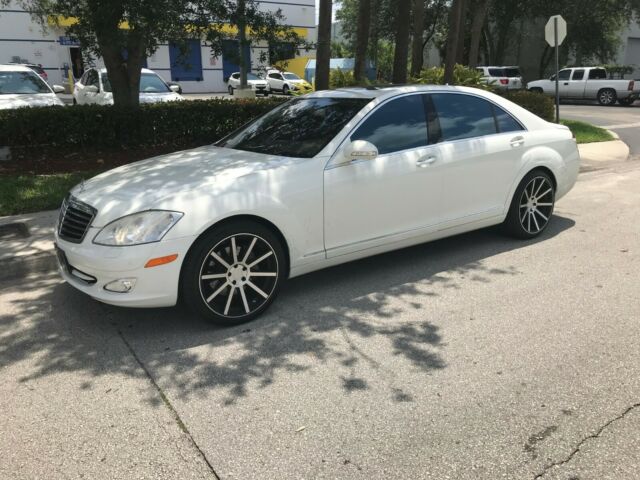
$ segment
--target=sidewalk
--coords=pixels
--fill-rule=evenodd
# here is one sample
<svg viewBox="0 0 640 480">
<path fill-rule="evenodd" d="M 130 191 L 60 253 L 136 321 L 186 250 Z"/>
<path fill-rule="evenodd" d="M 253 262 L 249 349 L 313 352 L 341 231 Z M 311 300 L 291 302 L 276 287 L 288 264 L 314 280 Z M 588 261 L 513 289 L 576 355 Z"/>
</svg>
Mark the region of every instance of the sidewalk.
<svg viewBox="0 0 640 480">
<path fill-rule="evenodd" d="M 55 210 L 15 216 L 0 217 L 0 281 L 23 277 L 29 274 L 46 272 L 54 270 L 57 266 L 53 244 L 53 232 L 58 212 Z M 578 145 L 582 161 L 581 171 L 586 172 L 602 168 L 605 164 L 622 162 L 626 161 L 629 155 L 629 149 L 625 143 L 619 140 Z"/>
</svg>

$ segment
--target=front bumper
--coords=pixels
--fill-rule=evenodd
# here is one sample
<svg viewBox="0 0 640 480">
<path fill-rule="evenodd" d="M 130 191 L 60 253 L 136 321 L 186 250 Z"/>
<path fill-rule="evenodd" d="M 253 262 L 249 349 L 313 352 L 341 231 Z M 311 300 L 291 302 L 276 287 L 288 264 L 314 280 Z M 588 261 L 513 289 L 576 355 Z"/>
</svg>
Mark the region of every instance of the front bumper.
<svg viewBox="0 0 640 480">
<path fill-rule="evenodd" d="M 176 305 L 178 296 L 180 272 L 183 260 L 194 238 L 188 237 L 135 246 L 119 247 L 111 247 L 96 245 L 91 242 L 95 232 L 89 233 L 81 244 L 76 244 L 60 239 L 56 232 L 55 243 L 64 254 L 58 257 L 59 270 L 63 278 L 73 287 L 104 303 L 121 306 L 136 307 L 164 307 Z M 105 290 L 105 285 L 124 278 L 135 279 L 135 284 L 129 292 L 123 293 L 113 292 Z M 150 268 L 143 267 L 149 259 L 171 255 L 178 254 L 178 258 L 171 263 Z"/>
</svg>

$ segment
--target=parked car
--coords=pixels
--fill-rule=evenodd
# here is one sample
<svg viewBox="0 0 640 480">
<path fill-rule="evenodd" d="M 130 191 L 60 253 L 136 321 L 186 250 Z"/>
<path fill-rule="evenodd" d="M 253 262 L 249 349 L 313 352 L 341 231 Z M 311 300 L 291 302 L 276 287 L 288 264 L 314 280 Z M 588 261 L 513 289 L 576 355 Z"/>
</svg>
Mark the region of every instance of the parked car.
<svg viewBox="0 0 640 480">
<path fill-rule="evenodd" d="M 172 81 L 166 82 L 168 86 L 169 86 L 171 90 L 181 95 L 182 95 L 183 91 L 180 83 Z"/>
<path fill-rule="evenodd" d="M 270 92 L 269 91 L 268 83 L 263 79 L 254 74 L 249 72 L 247 75 L 247 86 L 257 94 L 261 94 L 265 96 L 268 96 Z M 234 95 L 234 90 L 240 88 L 240 74 L 241 73 L 237 72 L 232 74 L 229 78 L 228 83 L 228 91 L 230 95 Z"/>
<path fill-rule="evenodd" d="M 633 80 L 627 80 L 621 79 L 617 80 L 609 79 L 606 70 L 600 67 L 578 67 L 561 69 L 558 74 L 559 86 L 559 95 L 561 99 L 597 100 L 602 105 L 608 106 L 613 105 L 617 102 L 628 107 L 640 97 L 640 86 Z M 539 80 L 528 83 L 527 87 L 529 91 L 555 96 L 555 73 L 547 80 Z"/>
<path fill-rule="evenodd" d="M 49 106 L 61 106 L 65 104 L 57 97 L 56 93 L 64 93 L 64 87 L 57 85 L 50 86 L 30 68 L 20 65 L 0 65 L 0 109 L 9 109 L 22 107 Z"/>
<path fill-rule="evenodd" d="M 12 63 L 8 65 L 17 65 L 24 66 L 32 70 L 38 74 L 45 82 L 48 82 L 48 75 L 42 66 L 37 64 L 33 64 L 27 63 L 23 64 L 17 63 Z"/>
<path fill-rule="evenodd" d="M 523 79 L 518 66 L 481 66 L 475 68 L 483 74 L 482 80 L 488 84 L 492 85 L 497 90 L 503 91 L 510 90 L 517 90 L 523 88 Z"/>
<path fill-rule="evenodd" d="M 63 202 L 55 235 L 62 276 L 74 287 L 103 302 L 122 306 L 151 307 L 172 306 L 180 295 L 188 306 L 215 323 L 232 324 L 252 319 L 268 308 L 285 279 L 348 261 L 500 223 L 513 236 L 528 239 L 538 236 L 550 223 L 555 203 L 575 185 L 580 161 L 576 143 L 568 127 L 550 123 L 496 94 L 465 87 L 425 86 L 385 88 L 356 88 L 317 92 L 289 100 L 213 145 L 145 160 L 108 171 L 73 188 Z"/>
<path fill-rule="evenodd" d="M 73 104 L 90 104 L 109 105 L 113 104 L 113 97 L 111 85 L 108 77 L 106 68 L 99 69 L 95 68 L 89 68 L 83 75 L 79 81 L 75 83 L 73 94 Z M 185 99 L 178 92 L 179 86 L 170 86 L 156 73 L 151 70 L 143 68 L 141 71 L 140 84 L 140 95 L 139 99 L 140 103 L 155 103 L 173 101 L 180 101 Z"/>
<path fill-rule="evenodd" d="M 267 74 L 266 78 L 271 92 L 280 92 L 286 95 L 294 91 L 297 91 L 301 93 L 307 93 L 313 91 L 313 87 L 308 82 L 292 72 L 284 72 L 275 69 L 267 70 Z"/>
</svg>

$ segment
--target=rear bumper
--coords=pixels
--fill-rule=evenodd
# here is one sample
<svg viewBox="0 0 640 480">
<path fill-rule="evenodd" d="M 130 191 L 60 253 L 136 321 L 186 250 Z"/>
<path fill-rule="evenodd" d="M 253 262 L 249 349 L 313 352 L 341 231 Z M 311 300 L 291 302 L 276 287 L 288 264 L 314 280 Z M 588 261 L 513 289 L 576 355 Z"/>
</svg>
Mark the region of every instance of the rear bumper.
<svg viewBox="0 0 640 480">
<path fill-rule="evenodd" d="M 151 244 L 127 247 L 109 247 L 92 244 L 90 239 L 86 239 L 82 244 L 75 244 L 59 239 L 56 233 L 55 238 L 56 244 L 66 257 L 67 263 L 58 258 L 60 274 L 70 285 L 95 299 L 108 304 L 131 307 L 166 307 L 177 303 L 181 265 L 193 240 L 191 237 L 158 242 Z M 121 279 L 135 279 L 135 284 L 129 292 L 121 293 L 106 290 L 105 285 Z M 143 267 L 149 259 L 165 256 L 178 253 L 178 258 L 174 262 L 151 268 Z"/>
</svg>

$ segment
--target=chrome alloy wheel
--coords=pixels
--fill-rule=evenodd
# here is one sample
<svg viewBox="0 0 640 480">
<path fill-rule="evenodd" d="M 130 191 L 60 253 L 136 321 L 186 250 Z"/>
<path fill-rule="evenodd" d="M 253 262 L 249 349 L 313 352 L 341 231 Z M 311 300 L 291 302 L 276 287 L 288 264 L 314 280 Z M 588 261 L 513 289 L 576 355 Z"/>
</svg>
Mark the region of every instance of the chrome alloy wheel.
<svg viewBox="0 0 640 480">
<path fill-rule="evenodd" d="M 268 301 L 276 286 L 278 274 L 278 260 L 273 248 L 267 241 L 260 237 L 249 233 L 238 233 L 223 239 L 214 246 L 206 256 L 200 269 L 200 293 L 206 305 L 217 315 L 230 318 L 239 318 L 250 314 L 258 309 Z"/>
<path fill-rule="evenodd" d="M 554 205 L 554 191 L 553 186 L 546 177 L 539 176 L 533 178 L 526 186 L 523 191 L 520 201 L 519 208 L 519 217 L 522 228 L 529 234 L 537 234 L 545 228 L 552 214 Z"/>
</svg>

